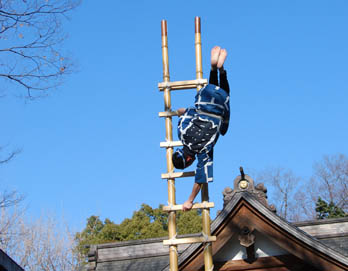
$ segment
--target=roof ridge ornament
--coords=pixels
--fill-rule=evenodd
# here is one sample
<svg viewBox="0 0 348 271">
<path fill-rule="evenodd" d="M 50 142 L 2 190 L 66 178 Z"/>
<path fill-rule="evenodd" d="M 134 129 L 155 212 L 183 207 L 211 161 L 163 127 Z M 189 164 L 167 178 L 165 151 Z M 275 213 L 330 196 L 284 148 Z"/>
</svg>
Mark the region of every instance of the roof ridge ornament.
<svg viewBox="0 0 348 271">
<path fill-rule="evenodd" d="M 240 168 L 240 175 L 237 176 L 234 180 L 234 188 L 226 187 L 222 193 L 223 194 L 224 206 L 223 204 L 224 208 L 227 204 L 232 198 L 235 193 L 242 192 L 247 192 L 253 195 L 264 205 L 271 210 L 271 211 L 276 212 L 276 208 L 273 204 L 269 205 L 267 199 L 267 189 L 264 185 L 263 183 L 260 183 L 255 186 L 254 184 L 254 180 L 248 175 L 244 173 L 244 170 L 242 166 Z"/>
</svg>

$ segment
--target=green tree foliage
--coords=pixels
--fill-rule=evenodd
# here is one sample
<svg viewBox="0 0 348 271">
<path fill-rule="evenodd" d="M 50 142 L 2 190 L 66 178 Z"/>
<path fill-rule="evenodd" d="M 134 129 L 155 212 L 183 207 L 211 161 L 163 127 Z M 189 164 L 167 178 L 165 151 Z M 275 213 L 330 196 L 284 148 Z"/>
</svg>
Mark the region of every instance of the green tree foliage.
<svg viewBox="0 0 348 271">
<path fill-rule="evenodd" d="M 76 234 L 76 239 L 78 243 L 77 250 L 83 255 L 87 255 L 88 250 L 86 245 L 133 240 L 160 237 L 164 237 L 168 235 L 167 228 L 168 213 L 163 211 L 162 210 L 163 205 L 161 205 L 157 208 L 154 209 L 147 204 L 143 204 L 139 211 L 134 211 L 132 218 L 128 218 L 122 221 L 121 224 L 116 224 L 107 218 L 102 222 L 98 216 L 92 216 L 87 219 L 86 228 L 81 232 Z M 183 234 L 196 233 L 201 231 L 201 217 L 199 212 L 195 210 L 192 210 L 188 212 L 177 212 L 177 224 L 178 234 Z"/>
<path fill-rule="evenodd" d="M 317 218 L 319 219 L 334 218 L 338 218 L 347 216 L 347 215 L 343 210 L 343 209 L 337 206 L 331 201 L 329 204 L 324 200 L 319 197 L 317 202 L 316 205 Z"/>
</svg>

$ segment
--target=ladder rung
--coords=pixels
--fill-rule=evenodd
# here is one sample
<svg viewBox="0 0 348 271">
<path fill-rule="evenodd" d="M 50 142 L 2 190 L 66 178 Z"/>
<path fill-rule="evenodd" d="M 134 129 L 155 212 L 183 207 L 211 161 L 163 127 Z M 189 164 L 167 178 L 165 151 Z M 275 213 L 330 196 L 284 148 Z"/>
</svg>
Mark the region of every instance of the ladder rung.
<svg viewBox="0 0 348 271">
<path fill-rule="evenodd" d="M 192 209 L 202 209 L 213 208 L 214 206 L 214 202 L 205 202 L 201 203 L 197 203 L 193 204 Z M 168 206 L 163 206 L 162 210 L 165 211 L 175 211 L 182 210 L 182 204 L 178 205 Z"/>
<path fill-rule="evenodd" d="M 189 89 L 195 88 L 200 85 L 207 84 L 207 79 L 197 79 L 193 80 L 179 81 L 168 82 L 164 82 L 158 83 L 158 87 L 162 92 L 165 88 L 169 88 L 168 87 L 172 90 Z"/>
<path fill-rule="evenodd" d="M 207 238 L 203 237 L 199 237 L 183 238 L 175 239 L 163 240 L 163 245 L 173 245 L 184 244 L 201 243 L 212 242 L 216 241 L 216 236 L 208 236 Z"/>
<path fill-rule="evenodd" d="M 161 148 L 176 147 L 181 146 L 183 145 L 181 141 L 169 141 L 165 142 L 160 142 L 160 146 Z"/>
<path fill-rule="evenodd" d="M 175 178 L 190 177 L 195 176 L 195 171 L 192 171 L 188 172 L 179 172 L 165 173 L 161 174 L 161 178 L 164 179 Z"/>
<path fill-rule="evenodd" d="M 178 116 L 178 115 L 177 111 L 165 111 L 163 112 L 159 112 L 159 117 L 167 117 Z"/>
</svg>

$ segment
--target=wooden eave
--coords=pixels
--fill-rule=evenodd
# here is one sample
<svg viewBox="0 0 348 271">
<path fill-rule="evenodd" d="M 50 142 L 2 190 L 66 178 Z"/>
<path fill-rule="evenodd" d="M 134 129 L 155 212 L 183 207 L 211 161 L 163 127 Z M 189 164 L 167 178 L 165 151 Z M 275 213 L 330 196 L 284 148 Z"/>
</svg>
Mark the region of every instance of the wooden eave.
<svg viewBox="0 0 348 271">
<path fill-rule="evenodd" d="M 280 256 L 261 257 L 250 263 L 249 263 L 244 260 L 232 260 L 224 262 L 214 262 L 214 270 L 225 271 L 247 271 L 245 270 L 252 271 L 258 270 L 277 271 L 318 271 L 318 269 L 314 268 L 296 257 L 292 255 L 278 255 Z"/>
<path fill-rule="evenodd" d="M 256 230 L 263 235 L 267 236 L 270 240 L 285 250 L 291 255 L 320 270 L 335 271 L 339 271 L 348 270 L 348 259 L 343 255 L 328 247 L 304 232 L 290 224 L 272 212 L 256 199 L 254 196 L 247 192 L 237 192 L 231 200 L 213 222 L 211 226 L 212 235 L 217 236 L 217 241 L 212 243 L 212 250 L 214 255 L 221 250 L 224 246 L 235 234 L 239 234 L 241 230 L 245 226 L 252 230 Z M 179 258 L 179 270 L 188 271 L 200 270 L 203 266 L 203 253 L 204 246 L 201 244 L 193 244 L 187 248 Z M 168 267 L 163 270 L 170 270 Z"/>
</svg>

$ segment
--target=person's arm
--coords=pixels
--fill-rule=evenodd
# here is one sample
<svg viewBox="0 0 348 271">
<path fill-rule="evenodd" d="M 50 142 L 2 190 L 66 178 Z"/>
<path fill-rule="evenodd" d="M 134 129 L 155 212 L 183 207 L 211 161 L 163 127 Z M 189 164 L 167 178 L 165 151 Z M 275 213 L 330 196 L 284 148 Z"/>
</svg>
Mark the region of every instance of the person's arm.
<svg viewBox="0 0 348 271">
<path fill-rule="evenodd" d="M 197 183 L 194 183 L 192 191 L 188 199 L 183 205 L 183 211 L 186 211 L 191 209 L 193 205 L 193 202 L 195 198 L 199 192 L 201 188 L 201 185 Z"/>
</svg>

